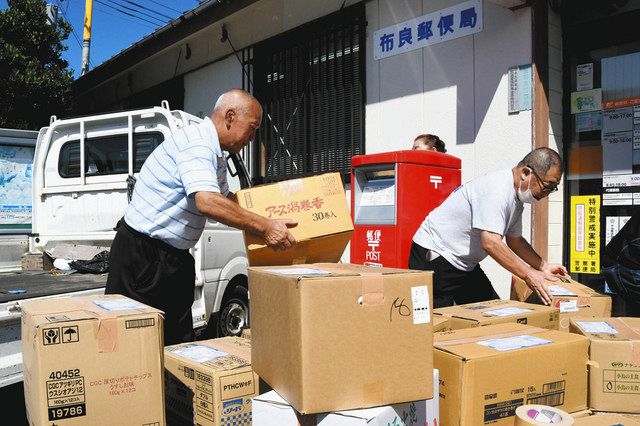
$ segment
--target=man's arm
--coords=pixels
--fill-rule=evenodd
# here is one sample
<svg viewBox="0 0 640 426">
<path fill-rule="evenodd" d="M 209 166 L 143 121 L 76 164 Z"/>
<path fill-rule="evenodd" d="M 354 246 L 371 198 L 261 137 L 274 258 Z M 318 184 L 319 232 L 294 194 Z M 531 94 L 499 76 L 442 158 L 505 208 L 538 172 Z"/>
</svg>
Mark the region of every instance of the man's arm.
<svg viewBox="0 0 640 426">
<path fill-rule="evenodd" d="M 504 243 L 500 234 L 484 230 L 480 232 L 482 245 L 486 252 L 503 267 L 516 276 L 524 280 L 531 289 L 535 291 L 543 302 L 547 305 L 551 303 L 551 294 L 545 284 L 545 280 L 554 281 L 558 279 L 549 273 L 537 270 L 531 267 L 517 256 L 511 248 Z M 532 249 L 534 256 L 530 253 L 526 253 L 524 258 L 528 263 L 527 257 L 535 262 L 536 258 L 541 262 L 542 259 Z"/>
<path fill-rule="evenodd" d="M 282 250 L 292 247 L 296 243 L 295 239 L 287 228 L 297 226 L 297 222 L 290 219 L 281 219 L 275 220 L 266 218 L 251 212 L 241 207 L 229 198 L 219 193 L 211 192 L 197 192 L 195 196 L 196 208 L 203 214 L 220 222 L 233 227 L 247 231 L 263 239 L 267 245 L 275 250 Z"/>
<path fill-rule="evenodd" d="M 550 274 L 557 274 L 569 277 L 565 266 L 558 264 L 551 264 L 542 259 L 529 243 L 521 236 L 512 236 L 506 235 L 506 242 L 510 249 L 519 257 L 527 263 L 533 268 Z"/>
</svg>

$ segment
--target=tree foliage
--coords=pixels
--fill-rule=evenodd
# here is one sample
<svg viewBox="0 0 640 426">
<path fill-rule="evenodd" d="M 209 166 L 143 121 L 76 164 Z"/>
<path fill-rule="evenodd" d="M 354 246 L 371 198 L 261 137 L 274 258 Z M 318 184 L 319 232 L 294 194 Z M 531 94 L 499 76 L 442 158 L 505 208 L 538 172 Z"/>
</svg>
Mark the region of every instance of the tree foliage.
<svg viewBox="0 0 640 426">
<path fill-rule="evenodd" d="M 60 56 L 67 48 L 61 43 L 68 38 L 72 27 L 65 21 L 59 18 L 55 26 L 47 24 L 46 7 L 44 0 L 7 0 L 8 8 L 0 12 L 0 127 L 36 130 L 48 124 L 50 115 L 64 115 L 70 110 L 73 73 L 68 67 L 68 63 Z"/>
</svg>

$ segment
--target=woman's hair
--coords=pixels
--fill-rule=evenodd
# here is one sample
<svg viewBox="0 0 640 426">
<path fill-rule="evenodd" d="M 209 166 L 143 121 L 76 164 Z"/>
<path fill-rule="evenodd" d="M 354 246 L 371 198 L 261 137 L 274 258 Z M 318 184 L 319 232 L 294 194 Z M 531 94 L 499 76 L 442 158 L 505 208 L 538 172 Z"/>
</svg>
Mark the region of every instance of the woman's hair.
<svg viewBox="0 0 640 426">
<path fill-rule="evenodd" d="M 435 147 L 438 152 L 446 152 L 445 144 L 437 135 L 427 134 L 420 134 L 413 140 L 416 141 L 420 139 L 424 139 L 424 143 L 429 147 Z"/>
</svg>

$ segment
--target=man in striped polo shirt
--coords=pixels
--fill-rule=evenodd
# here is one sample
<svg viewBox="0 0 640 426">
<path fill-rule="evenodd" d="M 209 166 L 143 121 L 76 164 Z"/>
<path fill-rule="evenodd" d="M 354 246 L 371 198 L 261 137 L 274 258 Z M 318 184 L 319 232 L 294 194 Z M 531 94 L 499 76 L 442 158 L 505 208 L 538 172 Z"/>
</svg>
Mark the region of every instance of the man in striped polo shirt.
<svg viewBox="0 0 640 426">
<path fill-rule="evenodd" d="M 262 108 L 256 99 L 247 92 L 239 89 L 232 89 L 218 98 L 211 115 L 200 123 L 181 128 L 154 150 L 145 162 L 139 174 L 132 198 L 123 218 L 118 224 L 110 255 L 110 269 L 105 292 L 109 294 L 121 294 L 165 311 L 165 345 L 194 340 L 191 311 L 195 282 L 194 260 L 189 251 L 196 243 L 202 234 L 207 218 L 250 232 L 264 239 L 265 243 L 276 251 L 292 247 L 297 242 L 288 229 L 298 224 L 290 219 L 272 220 L 247 211 L 231 199 L 227 179 L 225 152 L 238 153 L 253 139 L 262 119 Z"/>
</svg>

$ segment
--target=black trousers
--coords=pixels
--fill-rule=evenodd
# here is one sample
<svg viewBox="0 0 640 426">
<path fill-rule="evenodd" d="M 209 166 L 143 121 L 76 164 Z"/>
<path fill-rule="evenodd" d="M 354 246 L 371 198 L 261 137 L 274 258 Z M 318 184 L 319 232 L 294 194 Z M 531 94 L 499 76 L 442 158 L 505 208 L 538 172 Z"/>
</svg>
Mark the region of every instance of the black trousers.
<svg viewBox="0 0 640 426">
<path fill-rule="evenodd" d="M 111 247 L 109 261 L 109 273 L 105 290 L 105 294 L 121 294 L 165 312 L 164 331 L 164 344 L 169 345 L 194 340 L 191 306 L 193 302 L 195 283 L 195 262 L 188 250 L 177 249 L 162 241 L 143 234 L 128 226 L 122 218 L 117 224 L 117 232 Z"/>
<path fill-rule="evenodd" d="M 495 299 L 499 298 L 488 278 L 478 264 L 472 271 L 462 271 L 456 268 L 441 256 L 429 261 L 427 259 L 428 250 L 413 242 L 410 253 L 408 265 L 409 269 L 425 270 L 434 271 L 433 293 L 434 308 L 452 306 L 454 302 L 458 305 Z"/>
</svg>

